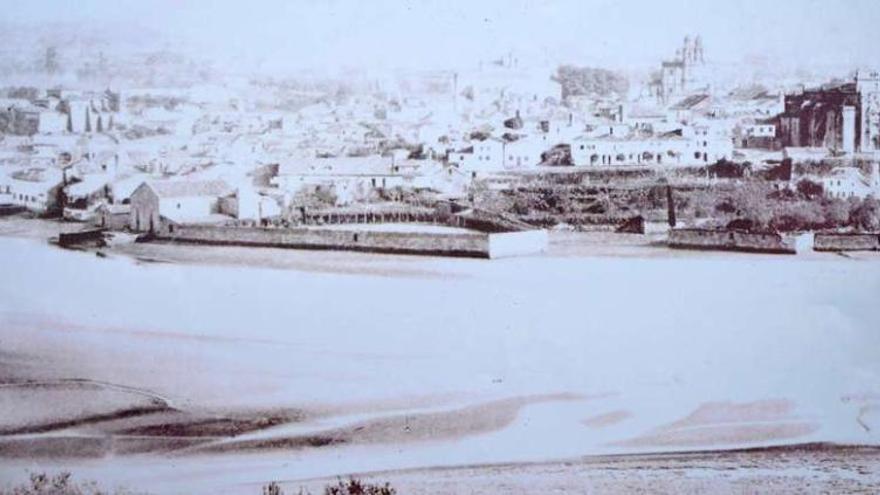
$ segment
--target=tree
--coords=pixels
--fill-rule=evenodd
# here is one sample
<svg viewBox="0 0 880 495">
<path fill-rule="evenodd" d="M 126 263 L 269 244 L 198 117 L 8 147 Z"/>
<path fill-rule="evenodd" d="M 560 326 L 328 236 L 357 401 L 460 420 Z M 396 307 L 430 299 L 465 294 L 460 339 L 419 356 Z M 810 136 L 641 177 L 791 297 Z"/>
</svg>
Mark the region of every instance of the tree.
<svg viewBox="0 0 880 495">
<path fill-rule="evenodd" d="M 88 107 L 86 108 L 85 117 L 85 125 L 84 129 L 87 133 L 92 131 L 91 124 L 91 120 L 90 111 Z"/>
<path fill-rule="evenodd" d="M 101 115 L 98 115 L 96 123 L 96 132 L 101 133 L 104 131 L 102 122 L 102 118 Z"/>
<path fill-rule="evenodd" d="M 68 109 L 67 114 L 66 131 L 70 133 L 74 132 L 73 131 L 72 114 L 70 109 Z"/>
<path fill-rule="evenodd" d="M 616 96 L 621 97 L 627 95 L 629 88 L 629 83 L 626 77 L 615 72 L 605 69 L 585 67 L 580 67 L 569 65 L 561 65 L 552 79 L 561 85 L 563 99 L 573 96 L 587 95 L 608 96 Z"/>
<path fill-rule="evenodd" d="M 823 185 L 806 179 L 803 179 L 798 182 L 796 187 L 798 192 L 804 199 L 811 200 L 823 196 L 824 190 Z"/>
<path fill-rule="evenodd" d="M 880 201 L 872 196 L 869 196 L 853 209 L 850 216 L 850 220 L 856 228 L 864 231 L 875 232 L 880 231 Z"/>
<path fill-rule="evenodd" d="M 834 199 L 827 203 L 824 208 L 826 227 L 832 228 L 845 227 L 850 221 L 850 206 L 847 201 L 839 199 Z"/>
</svg>

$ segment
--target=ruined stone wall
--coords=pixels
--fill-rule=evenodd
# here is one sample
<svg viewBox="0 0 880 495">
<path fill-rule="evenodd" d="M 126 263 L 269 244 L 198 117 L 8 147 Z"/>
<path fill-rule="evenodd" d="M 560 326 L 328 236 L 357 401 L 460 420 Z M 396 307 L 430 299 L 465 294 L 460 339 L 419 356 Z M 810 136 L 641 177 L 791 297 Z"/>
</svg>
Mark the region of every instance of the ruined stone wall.
<svg viewBox="0 0 880 495">
<path fill-rule="evenodd" d="M 826 233 L 816 233 L 814 239 L 813 249 L 816 251 L 880 251 L 880 233 L 866 233 L 862 234 L 854 233 L 850 234 Z"/>
<path fill-rule="evenodd" d="M 774 233 L 755 233 L 731 230 L 691 229 L 673 229 L 669 231 L 668 245 L 673 248 L 694 249 L 714 249 L 738 251 L 795 254 L 796 250 L 794 238 Z"/>
<path fill-rule="evenodd" d="M 490 258 L 489 235 L 482 233 L 462 233 L 446 234 L 411 232 L 383 232 L 356 230 L 346 230 L 311 228 L 272 228 L 187 225 L 174 225 L 171 229 L 163 232 L 158 239 L 173 241 L 225 245 L 280 247 L 308 249 L 346 250 L 393 253 L 478 257 Z"/>
</svg>

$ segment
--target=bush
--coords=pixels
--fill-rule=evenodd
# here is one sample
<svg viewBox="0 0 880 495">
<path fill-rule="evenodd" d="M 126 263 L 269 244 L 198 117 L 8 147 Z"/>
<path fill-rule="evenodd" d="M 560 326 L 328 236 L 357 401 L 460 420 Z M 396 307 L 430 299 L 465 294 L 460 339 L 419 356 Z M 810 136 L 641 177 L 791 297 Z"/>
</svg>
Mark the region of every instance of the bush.
<svg viewBox="0 0 880 495">
<path fill-rule="evenodd" d="M 875 232 L 880 231 L 880 201 L 870 196 L 854 207 L 850 215 L 850 221 L 856 228 L 864 231 Z"/>
<path fill-rule="evenodd" d="M 850 222 L 850 215 L 851 207 L 848 201 L 839 199 L 833 199 L 824 204 L 826 227 L 831 228 L 846 227 Z"/>
<path fill-rule="evenodd" d="M 120 495 L 135 493 L 127 491 L 116 490 L 112 492 L 100 488 L 93 482 L 74 482 L 70 472 L 62 472 L 53 476 L 43 473 L 31 473 L 29 482 L 7 489 L 0 487 L 0 495 L 106 495 L 113 493 Z"/>
<path fill-rule="evenodd" d="M 324 491 L 324 495 L 395 495 L 397 491 L 386 482 L 384 485 L 366 483 L 351 477 L 348 481 L 339 480 L 336 485 L 330 485 L 325 487 Z"/>
<path fill-rule="evenodd" d="M 716 163 L 708 166 L 707 168 L 709 173 L 714 176 L 720 178 L 742 178 L 747 175 L 747 171 L 750 169 L 749 165 L 732 162 L 722 159 Z"/>
<path fill-rule="evenodd" d="M 796 187 L 798 192 L 804 199 L 811 200 L 817 198 L 822 197 L 824 193 L 824 187 L 820 184 L 807 179 L 803 179 L 798 182 Z"/>
<path fill-rule="evenodd" d="M 324 486 L 323 495 L 394 495 L 398 492 L 388 483 L 381 484 L 376 484 L 364 482 L 355 478 L 350 478 L 346 481 L 338 480 L 336 484 Z M 277 482 L 271 482 L 263 487 L 262 491 L 263 495 L 284 495 L 283 490 Z M 310 495 L 300 488 L 297 495 Z"/>
</svg>

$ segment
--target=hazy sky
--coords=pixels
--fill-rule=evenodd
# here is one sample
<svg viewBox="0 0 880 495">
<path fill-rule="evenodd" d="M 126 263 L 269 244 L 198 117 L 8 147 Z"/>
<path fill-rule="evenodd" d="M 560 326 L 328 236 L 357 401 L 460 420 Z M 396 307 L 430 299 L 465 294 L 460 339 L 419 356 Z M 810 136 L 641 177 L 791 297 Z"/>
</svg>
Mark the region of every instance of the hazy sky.
<svg viewBox="0 0 880 495">
<path fill-rule="evenodd" d="M 275 67 L 320 67 L 346 65 L 433 67 L 459 65 L 514 50 L 524 58 L 549 56 L 554 60 L 615 66 L 652 65 L 660 58 L 671 56 L 685 34 L 702 33 L 708 56 L 717 61 L 740 61 L 746 56 L 768 57 L 770 61 L 880 67 L 880 0 L 576 0 L 554 1 L 532 0 L 421 0 L 356 0 L 297 1 L 275 0 L 66 0 L 1 0 L 4 19 L 16 22 L 65 21 L 103 25 L 108 22 L 139 24 L 191 42 L 207 53 L 239 55 Z"/>
</svg>

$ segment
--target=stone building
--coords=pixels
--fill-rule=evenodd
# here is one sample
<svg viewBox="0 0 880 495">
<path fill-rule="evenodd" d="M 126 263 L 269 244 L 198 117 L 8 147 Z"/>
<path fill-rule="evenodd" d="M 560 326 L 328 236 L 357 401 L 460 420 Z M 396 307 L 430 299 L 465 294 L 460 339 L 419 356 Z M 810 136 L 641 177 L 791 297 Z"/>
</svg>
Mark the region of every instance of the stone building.
<svg viewBox="0 0 880 495">
<path fill-rule="evenodd" d="M 785 111 L 779 118 L 779 132 L 783 146 L 792 147 L 818 147 L 844 153 L 880 151 L 880 77 L 877 72 L 865 73 L 859 72 L 851 81 L 827 85 L 817 88 L 805 90 L 785 96 Z"/>
<path fill-rule="evenodd" d="M 220 198 L 234 192 L 225 182 L 219 180 L 203 181 L 179 181 L 161 180 L 142 183 L 131 195 L 129 227 L 134 231 L 149 232 L 157 232 L 161 230 L 164 222 L 170 221 L 175 223 L 198 222 L 214 219 L 220 212 Z"/>
<path fill-rule="evenodd" d="M 693 40 L 689 36 L 685 37 L 681 48 L 677 49 L 673 59 L 663 61 L 659 71 L 655 73 L 649 85 L 650 93 L 660 102 L 665 104 L 698 88 L 705 68 L 705 54 L 701 37 L 697 35 Z"/>
</svg>

